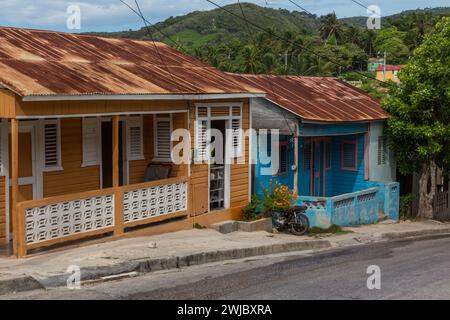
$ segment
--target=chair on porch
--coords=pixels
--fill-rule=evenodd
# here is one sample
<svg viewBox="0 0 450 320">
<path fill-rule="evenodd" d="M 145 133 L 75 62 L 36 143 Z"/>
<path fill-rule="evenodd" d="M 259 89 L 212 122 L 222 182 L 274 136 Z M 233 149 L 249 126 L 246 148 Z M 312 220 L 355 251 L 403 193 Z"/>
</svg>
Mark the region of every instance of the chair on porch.
<svg viewBox="0 0 450 320">
<path fill-rule="evenodd" d="M 172 166 L 170 165 L 160 164 L 156 164 L 152 163 L 148 165 L 146 169 L 144 178 L 144 182 L 149 182 L 167 179 L 171 176 Z"/>
</svg>

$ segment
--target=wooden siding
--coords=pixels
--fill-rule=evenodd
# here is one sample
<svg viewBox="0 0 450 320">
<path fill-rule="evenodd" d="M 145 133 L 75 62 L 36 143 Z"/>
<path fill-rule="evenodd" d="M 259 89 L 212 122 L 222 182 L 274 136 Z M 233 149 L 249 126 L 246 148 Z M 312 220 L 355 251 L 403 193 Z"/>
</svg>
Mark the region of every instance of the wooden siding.
<svg viewBox="0 0 450 320">
<path fill-rule="evenodd" d="M 243 164 L 235 164 L 231 165 L 230 188 L 231 195 L 230 204 L 231 207 L 235 207 L 244 206 L 248 203 L 249 197 L 249 149 L 250 149 L 248 136 L 246 136 L 244 144 L 244 158 Z M 249 128 L 249 104 L 247 99 L 243 104 L 242 113 L 242 128 L 245 133 Z"/>
<path fill-rule="evenodd" d="M 5 243 L 7 242 L 6 235 L 7 234 L 6 229 L 6 180 L 4 176 L 0 177 L 0 244 Z"/>
<path fill-rule="evenodd" d="M 144 159 L 142 160 L 129 161 L 129 183 L 132 184 L 141 183 L 144 181 L 145 171 L 148 165 L 157 162 L 153 162 L 154 154 L 154 115 L 144 115 L 143 122 L 144 153 Z M 172 116 L 172 121 L 173 129 L 187 128 L 187 113 L 174 113 Z M 188 175 L 187 165 L 172 165 L 171 177 L 178 177 Z M 167 165 L 172 163 L 163 163 Z"/>
<path fill-rule="evenodd" d="M 10 91 L 5 89 L 0 89 L 0 117 L 3 118 L 10 118 L 14 117 L 15 113 L 16 95 Z"/>
<path fill-rule="evenodd" d="M 16 98 L 15 116 L 49 116 L 101 114 L 108 114 L 132 112 L 156 112 L 180 110 L 186 110 L 188 104 L 184 101 L 136 101 L 132 100 L 126 101 L 110 101 L 106 100 L 100 101 L 61 101 L 39 102 L 23 102 L 18 98 Z"/>
<path fill-rule="evenodd" d="M 80 190 L 86 191 L 100 189 L 100 167 L 96 166 L 82 167 L 82 122 L 81 118 L 61 119 L 61 141 L 62 171 L 46 172 L 43 173 L 43 194 L 45 198 L 48 197 L 80 192 Z"/>
</svg>

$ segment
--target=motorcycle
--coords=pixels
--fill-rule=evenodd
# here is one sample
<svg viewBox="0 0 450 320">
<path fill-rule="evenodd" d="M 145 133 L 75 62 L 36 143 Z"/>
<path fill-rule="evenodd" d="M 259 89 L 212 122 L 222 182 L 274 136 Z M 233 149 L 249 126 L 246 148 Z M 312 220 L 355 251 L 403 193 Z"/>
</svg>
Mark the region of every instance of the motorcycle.
<svg viewBox="0 0 450 320">
<path fill-rule="evenodd" d="M 304 213 L 306 212 L 307 208 L 306 206 L 295 206 L 283 212 L 273 212 L 273 220 L 275 228 L 280 232 L 284 231 L 288 231 L 294 235 L 300 236 L 305 234 L 309 228 L 309 221 L 307 217 Z"/>
</svg>

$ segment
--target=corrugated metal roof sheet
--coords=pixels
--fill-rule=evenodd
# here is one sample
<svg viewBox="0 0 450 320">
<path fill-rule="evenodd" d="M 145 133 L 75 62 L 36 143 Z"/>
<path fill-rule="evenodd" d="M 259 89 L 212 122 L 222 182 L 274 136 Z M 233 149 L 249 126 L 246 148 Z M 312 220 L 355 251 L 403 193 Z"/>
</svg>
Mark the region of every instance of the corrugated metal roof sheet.
<svg viewBox="0 0 450 320">
<path fill-rule="evenodd" d="M 274 76 L 272 75 L 252 75 L 232 74 L 235 79 L 247 85 L 255 86 L 267 93 L 267 99 L 290 111 L 303 119 L 308 121 L 327 122 L 355 122 L 379 120 L 385 119 L 389 117 L 388 113 L 382 109 L 379 102 L 363 91 L 344 82 L 335 78 L 327 77 Z"/>
<path fill-rule="evenodd" d="M 0 83 L 22 96 L 47 95 L 127 94 L 202 94 L 261 93 L 257 89 L 238 83 L 230 76 L 200 62 L 162 43 L 124 39 L 114 39 L 46 31 L 0 27 Z"/>
</svg>

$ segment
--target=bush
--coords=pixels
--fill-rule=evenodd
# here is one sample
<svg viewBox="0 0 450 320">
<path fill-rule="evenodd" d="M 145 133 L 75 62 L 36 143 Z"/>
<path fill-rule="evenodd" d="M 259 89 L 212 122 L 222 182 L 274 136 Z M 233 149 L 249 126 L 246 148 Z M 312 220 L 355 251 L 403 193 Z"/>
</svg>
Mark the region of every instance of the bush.
<svg viewBox="0 0 450 320">
<path fill-rule="evenodd" d="M 285 211 L 289 209 L 297 198 L 297 197 L 288 187 L 277 182 L 274 183 L 271 179 L 270 183 L 270 187 L 264 190 L 263 209 L 264 214 L 270 215 L 274 212 Z"/>
<path fill-rule="evenodd" d="M 243 220 L 246 221 L 252 221 L 257 219 L 257 211 L 259 206 L 261 202 L 261 200 L 257 195 L 253 195 L 251 201 L 244 207 L 243 212 Z"/>
<path fill-rule="evenodd" d="M 415 198 L 415 194 L 409 194 L 404 196 L 400 197 L 400 218 L 403 220 L 412 219 L 416 218 L 415 217 L 412 212 L 412 204 Z"/>
</svg>

